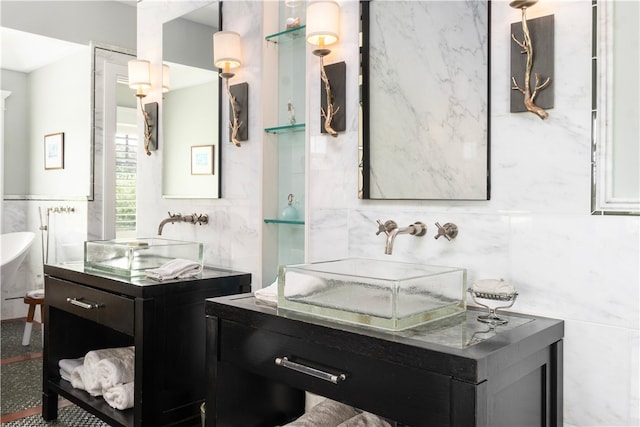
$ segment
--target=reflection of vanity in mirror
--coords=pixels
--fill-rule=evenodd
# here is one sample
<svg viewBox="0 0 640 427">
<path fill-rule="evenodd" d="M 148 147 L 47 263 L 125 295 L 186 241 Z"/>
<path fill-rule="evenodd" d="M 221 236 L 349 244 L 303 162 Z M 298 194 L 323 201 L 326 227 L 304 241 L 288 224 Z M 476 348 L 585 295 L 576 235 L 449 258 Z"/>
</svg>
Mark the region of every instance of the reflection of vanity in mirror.
<svg viewBox="0 0 640 427">
<path fill-rule="evenodd" d="M 362 113 L 361 140 L 361 198 L 375 199 L 489 200 L 489 2 L 427 1 L 372 1 L 362 1 Z"/>
<path fill-rule="evenodd" d="M 162 193 L 164 198 L 221 198 L 220 189 L 220 131 L 219 127 L 220 87 L 218 72 L 213 63 L 213 34 L 221 28 L 219 2 L 209 2 L 206 6 L 168 22 L 163 25 L 163 63 L 169 66 L 169 90 L 163 94 L 162 121 L 162 137 L 159 145 L 163 153 L 163 176 Z M 210 153 L 203 165 L 197 164 L 202 158 L 202 153 Z"/>
</svg>

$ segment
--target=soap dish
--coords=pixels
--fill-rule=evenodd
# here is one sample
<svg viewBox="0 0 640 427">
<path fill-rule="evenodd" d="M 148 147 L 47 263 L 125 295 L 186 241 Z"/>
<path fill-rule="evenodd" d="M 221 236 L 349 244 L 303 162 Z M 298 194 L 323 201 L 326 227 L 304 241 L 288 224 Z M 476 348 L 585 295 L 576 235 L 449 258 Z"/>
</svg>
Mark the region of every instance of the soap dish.
<svg viewBox="0 0 640 427">
<path fill-rule="evenodd" d="M 508 323 L 508 319 L 500 318 L 497 314 L 498 310 L 506 309 L 512 307 L 518 295 L 518 294 L 515 290 L 510 293 L 494 293 L 479 291 L 469 287 L 468 291 L 471 295 L 474 302 L 488 310 L 488 314 L 484 315 L 480 315 L 477 317 L 478 321 L 495 325 L 500 325 Z M 488 300 L 507 303 L 506 305 L 494 306 L 493 307 L 487 304 L 478 301 L 478 299 Z"/>
</svg>

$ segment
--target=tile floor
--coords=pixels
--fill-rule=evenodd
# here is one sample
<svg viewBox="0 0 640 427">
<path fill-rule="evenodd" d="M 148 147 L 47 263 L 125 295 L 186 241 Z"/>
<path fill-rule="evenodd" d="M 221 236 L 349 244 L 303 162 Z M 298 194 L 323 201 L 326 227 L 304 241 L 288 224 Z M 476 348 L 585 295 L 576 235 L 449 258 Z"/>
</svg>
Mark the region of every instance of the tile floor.
<svg viewBox="0 0 640 427">
<path fill-rule="evenodd" d="M 46 422 L 41 418 L 42 368 L 42 339 L 41 330 L 38 324 L 34 324 L 30 345 L 25 347 L 21 345 L 24 323 L 24 319 L 2 321 L 0 325 L 1 342 L 0 349 L 1 362 L 0 367 L 0 405 L 1 409 L 0 424 L 7 427 L 36 427 L 40 426 L 63 427 L 108 427 L 108 425 L 89 413 L 61 398 L 57 421 Z"/>
</svg>

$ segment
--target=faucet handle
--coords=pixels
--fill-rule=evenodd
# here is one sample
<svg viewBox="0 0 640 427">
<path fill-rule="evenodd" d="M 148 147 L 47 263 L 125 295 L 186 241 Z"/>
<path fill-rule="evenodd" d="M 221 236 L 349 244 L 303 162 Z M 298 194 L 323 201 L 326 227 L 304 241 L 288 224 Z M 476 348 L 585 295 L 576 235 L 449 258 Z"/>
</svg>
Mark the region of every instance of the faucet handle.
<svg viewBox="0 0 640 427">
<path fill-rule="evenodd" d="M 397 223 L 392 220 L 388 220 L 383 224 L 378 218 L 377 222 L 379 226 L 378 227 L 378 231 L 376 232 L 376 236 L 383 232 L 388 235 L 389 232 L 397 228 L 398 228 Z"/>
<path fill-rule="evenodd" d="M 442 227 L 437 221 L 435 224 L 438 228 L 438 234 L 433 238 L 437 239 L 441 236 L 444 236 L 449 242 L 456 237 L 458 233 L 458 229 L 456 225 L 452 223 L 446 223 Z"/>
</svg>

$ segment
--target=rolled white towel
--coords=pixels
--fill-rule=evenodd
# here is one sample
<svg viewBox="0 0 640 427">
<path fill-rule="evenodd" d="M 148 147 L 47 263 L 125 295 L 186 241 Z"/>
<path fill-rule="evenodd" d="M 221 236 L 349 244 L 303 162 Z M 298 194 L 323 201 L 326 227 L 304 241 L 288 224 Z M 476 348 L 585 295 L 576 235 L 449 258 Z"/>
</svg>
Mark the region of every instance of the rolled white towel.
<svg viewBox="0 0 640 427">
<path fill-rule="evenodd" d="M 477 293 L 498 294 L 505 294 L 509 295 L 514 293 L 515 291 L 514 287 L 509 283 L 501 279 L 481 279 L 475 281 L 472 286 L 472 290 Z"/>
<path fill-rule="evenodd" d="M 92 350 L 87 353 L 84 358 L 84 366 L 89 369 L 94 369 L 100 360 L 108 358 L 125 358 L 135 353 L 135 349 L 132 345 L 128 347 L 121 347 L 100 349 L 96 350 Z"/>
<path fill-rule="evenodd" d="M 174 279 L 178 278 L 179 279 L 187 278 L 195 276 L 202 272 L 203 267 L 200 263 L 185 259 L 178 258 L 172 260 L 157 268 L 145 270 L 146 276 L 152 279 L 160 281 Z"/>
<path fill-rule="evenodd" d="M 82 390 L 86 390 L 84 383 L 85 372 L 85 368 L 83 365 L 79 365 L 71 371 L 70 380 L 72 387 Z"/>
<path fill-rule="evenodd" d="M 103 392 L 108 389 L 119 384 L 128 383 L 134 381 L 135 365 L 135 357 L 133 353 L 119 358 L 108 358 L 100 360 L 94 368 L 94 373 L 101 387 Z"/>
<path fill-rule="evenodd" d="M 134 407 L 134 382 L 128 382 L 130 383 L 120 384 L 108 389 L 104 392 L 104 399 L 111 407 L 122 410 Z"/>
</svg>

